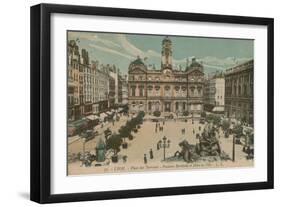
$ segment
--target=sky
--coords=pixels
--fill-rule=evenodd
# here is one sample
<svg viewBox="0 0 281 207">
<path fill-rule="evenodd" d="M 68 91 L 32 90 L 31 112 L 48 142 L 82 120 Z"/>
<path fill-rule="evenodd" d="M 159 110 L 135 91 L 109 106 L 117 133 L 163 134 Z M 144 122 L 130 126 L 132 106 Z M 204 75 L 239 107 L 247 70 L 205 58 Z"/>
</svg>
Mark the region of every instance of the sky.
<svg viewBox="0 0 281 207">
<path fill-rule="evenodd" d="M 126 74 L 128 71 L 128 67 L 131 61 L 135 60 L 138 56 L 145 60 L 145 63 L 149 68 L 155 65 L 156 69 L 160 69 L 161 61 L 161 44 L 166 35 L 153 35 L 112 33 L 69 31 L 68 34 L 68 40 L 76 40 L 80 50 L 84 48 L 88 51 L 90 57 L 90 61 L 94 61 L 98 60 L 100 64 L 115 64 L 122 74 Z M 187 60 L 188 58 L 189 61 L 194 57 L 203 64 L 205 73 L 210 74 L 216 71 L 223 71 L 238 64 L 242 63 L 253 58 L 254 44 L 254 40 L 244 39 L 230 39 L 216 38 L 198 37 L 176 36 L 169 36 L 172 42 L 173 58 L 173 67 L 179 69 L 180 67 L 185 68 Z"/>
</svg>

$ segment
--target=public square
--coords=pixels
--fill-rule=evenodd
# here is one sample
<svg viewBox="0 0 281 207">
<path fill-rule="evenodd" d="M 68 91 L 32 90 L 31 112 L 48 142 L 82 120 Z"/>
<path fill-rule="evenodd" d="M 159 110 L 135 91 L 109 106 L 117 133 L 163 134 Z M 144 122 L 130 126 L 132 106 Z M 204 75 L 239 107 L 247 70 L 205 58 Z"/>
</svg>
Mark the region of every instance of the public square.
<svg viewBox="0 0 281 207">
<path fill-rule="evenodd" d="M 81 161 L 71 162 L 68 166 L 68 175 L 74 175 L 100 173 L 133 172 L 146 171 L 148 170 L 153 171 L 166 169 L 167 170 L 179 170 L 191 168 L 197 168 L 232 167 L 238 167 L 253 166 L 253 160 L 246 160 L 246 154 L 242 150 L 243 146 L 239 144 L 235 144 L 235 162 L 232 162 L 233 138 L 230 134 L 228 138 L 224 138 L 224 134 L 220 128 L 218 138 L 222 151 L 229 156 L 230 160 L 215 160 L 209 161 L 209 157 L 206 160 L 202 159 L 197 162 L 192 162 L 188 163 L 181 159 L 179 160 L 174 160 L 173 158 L 176 152 L 181 150 L 179 143 L 185 140 L 192 145 L 199 143 L 199 141 L 196 137 L 196 134 L 201 134 L 204 128 L 205 124 L 200 123 L 199 120 L 192 120 L 191 116 L 185 120 L 172 119 L 158 122 L 163 129 L 163 131 L 155 130 L 157 124 L 151 120 L 145 120 L 136 134 L 132 132 L 133 140 L 127 140 L 129 146 L 124 150 L 121 145 L 117 163 L 113 163 L 110 159 L 111 153 L 107 154 L 107 160 L 97 165 L 95 160 L 90 167 L 82 166 Z M 104 131 L 109 128 L 114 133 L 118 133 L 118 129 L 125 124 L 128 119 L 128 116 L 121 116 L 119 121 L 111 122 L 105 123 L 103 127 L 97 125 L 96 130 L 100 133 L 96 137 L 85 144 L 85 151 L 94 154 L 97 144 L 100 139 L 104 140 Z M 69 154 L 78 153 L 83 153 L 83 140 L 78 136 L 69 138 L 68 151 Z M 170 142 L 169 146 L 165 150 L 165 154 L 166 160 L 164 160 L 164 148 L 157 149 L 157 144 L 165 136 Z M 152 150 L 153 155 L 153 159 L 150 158 L 150 150 Z M 144 154 L 146 154 L 147 159 L 147 163 L 144 162 Z M 126 162 L 121 158 L 126 157 Z"/>
</svg>

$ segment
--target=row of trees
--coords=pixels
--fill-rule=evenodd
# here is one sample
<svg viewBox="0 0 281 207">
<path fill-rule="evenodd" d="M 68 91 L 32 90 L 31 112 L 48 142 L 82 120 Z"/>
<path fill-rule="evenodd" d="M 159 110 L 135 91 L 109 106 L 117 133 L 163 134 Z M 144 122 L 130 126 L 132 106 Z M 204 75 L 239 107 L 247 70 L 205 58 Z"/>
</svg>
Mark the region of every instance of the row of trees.
<svg viewBox="0 0 281 207">
<path fill-rule="evenodd" d="M 138 113 L 136 117 L 132 118 L 132 119 L 127 121 L 126 124 L 119 129 L 118 134 L 115 133 L 108 137 L 110 138 L 106 139 L 106 146 L 107 150 L 108 150 L 112 149 L 113 151 L 112 162 L 118 162 L 118 153 L 120 150 L 121 144 L 124 149 L 125 149 L 128 147 L 128 143 L 126 141 L 127 137 L 130 140 L 134 139 L 133 138 L 132 132 L 137 132 L 143 122 L 143 118 L 145 114 L 142 110 L 141 112 Z"/>
</svg>

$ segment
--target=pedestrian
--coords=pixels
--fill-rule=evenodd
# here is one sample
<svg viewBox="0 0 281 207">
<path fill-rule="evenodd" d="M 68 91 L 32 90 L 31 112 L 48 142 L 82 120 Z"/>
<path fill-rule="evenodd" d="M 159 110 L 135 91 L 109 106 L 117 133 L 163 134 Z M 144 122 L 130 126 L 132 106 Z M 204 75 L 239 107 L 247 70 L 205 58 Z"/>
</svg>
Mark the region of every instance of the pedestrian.
<svg viewBox="0 0 281 207">
<path fill-rule="evenodd" d="M 193 134 L 195 134 L 195 130 L 193 128 Z"/>
<path fill-rule="evenodd" d="M 127 156 L 125 155 L 121 158 L 123 158 L 123 162 L 124 164 L 127 160 Z"/>
<path fill-rule="evenodd" d="M 147 158 L 145 153 L 144 156 L 144 164 L 147 164 Z"/>
<path fill-rule="evenodd" d="M 150 159 L 153 159 L 153 152 L 151 148 L 149 152 L 150 156 Z"/>
</svg>

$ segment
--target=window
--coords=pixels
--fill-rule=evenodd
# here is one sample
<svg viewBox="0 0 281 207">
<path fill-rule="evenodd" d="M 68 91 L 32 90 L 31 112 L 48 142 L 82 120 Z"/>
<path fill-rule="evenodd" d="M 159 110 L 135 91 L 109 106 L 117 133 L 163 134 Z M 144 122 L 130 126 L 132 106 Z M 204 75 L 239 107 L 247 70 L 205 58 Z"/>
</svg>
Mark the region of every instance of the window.
<svg viewBox="0 0 281 207">
<path fill-rule="evenodd" d="M 190 89 L 192 95 L 194 95 L 194 93 L 195 87 L 193 86 L 191 86 Z"/>
<path fill-rule="evenodd" d="M 177 101 L 176 104 L 175 102 L 176 110 L 180 109 L 179 108 L 179 103 Z"/>
<path fill-rule="evenodd" d="M 155 90 L 158 91 L 160 90 L 160 86 L 155 86 Z"/>
<path fill-rule="evenodd" d="M 135 96 L 136 92 L 136 86 L 132 86 L 131 89 L 131 95 L 134 96 Z"/>
<path fill-rule="evenodd" d="M 244 96 L 247 96 L 248 92 L 247 94 L 247 86 L 248 85 L 244 84 Z"/>
<path fill-rule="evenodd" d="M 159 111 L 160 107 L 160 103 L 158 102 L 156 102 L 156 108 L 155 106 L 156 111 Z"/>
<path fill-rule="evenodd" d="M 198 88 L 197 86 L 198 94 L 199 95 L 200 95 L 202 90 L 202 87 L 200 85 Z"/>
<path fill-rule="evenodd" d="M 242 95 L 241 94 L 241 86 L 239 84 L 238 91 L 238 96 Z"/>
<path fill-rule="evenodd" d="M 152 106 L 151 108 L 151 102 L 148 102 L 148 110 L 151 110 Z"/>
<path fill-rule="evenodd" d="M 144 96 L 144 86 L 139 86 L 139 96 Z"/>
<path fill-rule="evenodd" d="M 165 90 L 167 91 L 170 90 L 170 86 L 165 86 Z"/>
</svg>

